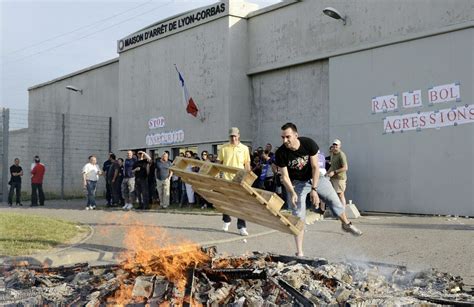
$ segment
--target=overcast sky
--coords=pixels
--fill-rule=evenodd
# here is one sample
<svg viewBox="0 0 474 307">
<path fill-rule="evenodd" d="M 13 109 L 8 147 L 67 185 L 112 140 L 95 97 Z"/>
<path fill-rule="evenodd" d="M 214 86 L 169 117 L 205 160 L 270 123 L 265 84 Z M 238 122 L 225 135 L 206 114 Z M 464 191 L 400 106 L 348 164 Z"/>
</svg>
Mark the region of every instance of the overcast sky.
<svg viewBox="0 0 474 307">
<path fill-rule="evenodd" d="M 33 1 L 19 0 L 0 0 L 0 44 L 1 56 L 0 107 L 24 110 L 28 108 L 27 88 L 116 57 L 116 40 L 167 17 L 196 8 L 218 2 L 218 0 L 136 0 L 131 1 L 109 0 L 90 1 L 80 0 Z M 263 7 L 281 1 L 275 0 L 249 0 Z"/>
</svg>

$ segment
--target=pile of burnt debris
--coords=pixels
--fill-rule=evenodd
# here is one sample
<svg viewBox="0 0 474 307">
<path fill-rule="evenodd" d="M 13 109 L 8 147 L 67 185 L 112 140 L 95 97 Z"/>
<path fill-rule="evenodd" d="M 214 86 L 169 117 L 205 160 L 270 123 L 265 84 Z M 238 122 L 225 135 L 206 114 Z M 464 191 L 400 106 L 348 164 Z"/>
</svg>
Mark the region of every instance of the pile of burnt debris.
<svg viewBox="0 0 474 307">
<path fill-rule="evenodd" d="M 406 267 L 370 262 L 356 262 L 330 263 L 323 259 L 313 259 L 255 252 L 251 255 L 240 257 L 215 256 L 215 249 L 208 249 L 209 262 L 188 267 L 181 288 L 178 282 L 159 275 L 140 275 L 140 270 L 129 270 L 120 265 L 90 266 L 86 263 L 65 267 L 44 268 L 25 265 L 5 265 L 0 268 L 0 306 L 74 305 L 79 306 L 127 305 L 172 306 L 217 306 L 221 305 L 240 306 L 299 306 L 334 305 L 365 306 L 372 305 L 408 305 L 412 304 L 435 305 L 474 305 L 474 291 L 462 283 L 461 278 L 433 270 L 418 272 L 409 272 Z M 116 296 L 121 284 L 127 285 L 129 290 L 124 296 Z"/>
</svg>

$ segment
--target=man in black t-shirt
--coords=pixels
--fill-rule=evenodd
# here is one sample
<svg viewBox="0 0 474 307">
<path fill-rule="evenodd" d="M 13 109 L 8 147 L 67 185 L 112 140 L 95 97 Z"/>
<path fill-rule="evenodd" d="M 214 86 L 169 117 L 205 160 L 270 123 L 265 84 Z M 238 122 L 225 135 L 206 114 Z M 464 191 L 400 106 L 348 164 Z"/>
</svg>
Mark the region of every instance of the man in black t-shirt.
<svg viewBox="0 0 474 307">
<path fill-rule="evenodd" d="M 362 235 L 362 232 L 349 222 L 344 212 L 344 208 L 339 199 L 336 192 L 327 178 L 320 175 L 317 154 L 319 147 L 312 139 L 298 136 L 297 127 L 292 123 L 287 123 L 281 127 L 281 134 L 283 145 L 275 152 L 275 164 L 281 168 L 282 177 L 282 181 L 287 191 L 288 203 L 292 210 L 293 215 L 304 221 L 305 217 L 306 207 L 305 201 L 308 193 L 313 204 L 319 203 L 319 196 L 328 205 L 333 212 L 341 221 L 343 230 L 358 236 Z M 304 256 L 303 251 L 303 246 L 304 230 L 302 230 L 298 236 L 294 236 L 297 249 L 296 256 Z"/>
<path fill-rule="evenodd" d="M 112 155 L 115 157 L 115 154 L 111 152 L 109 153 L 109 157 L 103 164 L 103 166 L 102 170 L 106 177 L 106 198 L 107 204 L 105 205 L 110 206 L 112 203 L 112 193 L 111 180 L 107 180 L 108 176 L 107 175 L 109 172 L 110 167 L 112 163 Z M 113 158 L 114 161 L 116 159 L 114 158 Z"/>
<path fill-rule="evenodd" d="M 115 154 L 111 154 L 109 161 L 111 162 L 106 173 L 106 181 L 110 188 L 111 198 L 111 204 L 106 207 L 116 207 L 119 205 L 121 196 L 120 193 L 120 188 L 121 182 L 119 182 L 119 177 L 120 165 L 116 158 Z"/>
<path fill-rule="evenodd" d="M 10 188 L 8 198 L 8 202 L 9 206 L 12 206 L 13 196 L 15 189 L 16 191 L 16 204 L 20 206 L 22 206 L 21 201 L 21 176 L 23 176 L 23 171 L 21 166 L 19 165 L 20 161 L 18 158 L 14 158 L 14 163 L 10 168 L 10 170 L 11 178 L 9 182 L 10 184 Z"/>
<path fill-rule="evenodd" d="M 137 199 L 139 203 L 138 209 L 148 209 L 149 205 L 149 197 L 148 176 L 150 172 L 150 163 L 151 159 L 150 156 L 143 151 L 138 151 L 138 160 L 134 163 L 132 171 L 134 172 L 135 178 L 135 190 Z"/>
</svg>

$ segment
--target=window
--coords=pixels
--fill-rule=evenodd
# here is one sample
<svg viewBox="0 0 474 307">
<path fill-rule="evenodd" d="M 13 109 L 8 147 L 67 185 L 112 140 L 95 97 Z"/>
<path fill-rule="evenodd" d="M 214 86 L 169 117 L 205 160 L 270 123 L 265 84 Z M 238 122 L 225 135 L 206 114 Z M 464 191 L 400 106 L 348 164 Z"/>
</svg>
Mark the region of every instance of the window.
<svg viewBox="0 0 474 307">
<path fill-rule="evenodd" d="M 197 153 L 198 151 L 198 147 L 196 146 L 189 146 L 191 147 L 186 147 L 172 148 L 172 150 L 173 160 L 180 155 L 180 153 L 184 154 L 185 152 L 185 151 L 189 150 L 193 152 L 193 153 Z"/>
</svg>

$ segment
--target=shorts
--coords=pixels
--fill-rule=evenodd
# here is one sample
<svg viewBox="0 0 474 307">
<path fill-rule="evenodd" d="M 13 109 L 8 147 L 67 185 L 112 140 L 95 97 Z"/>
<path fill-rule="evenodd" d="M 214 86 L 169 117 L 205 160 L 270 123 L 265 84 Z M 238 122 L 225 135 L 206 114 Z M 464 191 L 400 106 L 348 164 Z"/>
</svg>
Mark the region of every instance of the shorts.
<svg viewBox="0 0 474 307">
<path fill-rule="evenodd" d="M 337 193 L 344 193 L 346 189 L 346 181 L 348 180 L 334 179 L 331 178 L 330 180 L 332 185 L 334 189 Z"/>
</svg>

